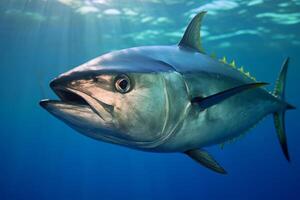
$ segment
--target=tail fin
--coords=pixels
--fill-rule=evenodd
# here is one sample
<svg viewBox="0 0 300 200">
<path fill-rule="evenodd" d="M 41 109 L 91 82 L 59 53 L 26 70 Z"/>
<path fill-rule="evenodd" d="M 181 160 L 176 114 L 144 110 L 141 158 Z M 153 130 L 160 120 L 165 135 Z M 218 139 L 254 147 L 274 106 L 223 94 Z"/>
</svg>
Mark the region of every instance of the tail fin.
<svg viewBox="0 0 300 200">
<path fill-rule="evenodd" d="M 287 160 L 290 162 L 290 157 L 288 151 L 287 141 L 285 131 L 285 111 L 289 109 L 295 109 L 295 107 L 287 103 L 286 102 L 286 107 L 284 110 L 276 112 L 273 114 L 275 127 L 276 128 L 277 136 L 279 140 L 282 150 Z M 288 68 L 289 58 L 286 58 L 284 62 L 283 63 L 278 79 L 277 79 L 273 94 L 282 101 L 285 102 L 285 91 L 286 77 Z"/>
</svg>

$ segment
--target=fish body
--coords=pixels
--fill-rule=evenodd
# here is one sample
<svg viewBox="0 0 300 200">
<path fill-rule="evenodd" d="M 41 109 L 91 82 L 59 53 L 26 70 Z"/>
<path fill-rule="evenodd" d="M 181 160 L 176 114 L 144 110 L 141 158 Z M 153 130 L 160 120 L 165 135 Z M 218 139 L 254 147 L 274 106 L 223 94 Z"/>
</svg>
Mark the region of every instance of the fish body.
<svg viewBox="0 0 300 200">
<path fill-rule="evenodd" d="M 228 64 L 224 60 L 216 60 L 205 54 L 200 44 L 200 35 L 199 30 L 204 12 L 197 14 L 188 27 L 179 45 L 167 46 L 151 46 L 130 48 L 105 54 L 67 72 L 61 75 L 50 83 L 51 87 L 61 100 L 43 100 L 40 104 L 52 114 L 86 136 L 103 141 L 146 151 L 159 152 L 183 152 L 206 167 L 221 173 L 226 173 L 211 156 L 201 149 L 205 147 L 226 142 L 244 133 L 269 114 L 278 113 L 277 122 L 279 132 L 285 137 L 284 131 L 280 132 L 282 121 L 280 113 L 293 107 L 279 97 L 284 89 L 285 73 L 283 82 L 280 78 L 281 87 L 277 87 L 277 95 L 272 94 L 260 87 L 264 84 L 256 81 L 246 73 L 242 72 L 235 67 L 235 63 Z M 284 148 L 287 143 L 280 140 Z"/>
</svg>

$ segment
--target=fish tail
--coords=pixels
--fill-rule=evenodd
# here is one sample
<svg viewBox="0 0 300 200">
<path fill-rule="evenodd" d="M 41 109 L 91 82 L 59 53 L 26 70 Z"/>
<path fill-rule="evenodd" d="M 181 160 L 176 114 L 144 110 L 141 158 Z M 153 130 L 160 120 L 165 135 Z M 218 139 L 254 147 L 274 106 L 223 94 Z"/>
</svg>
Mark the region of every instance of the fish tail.
<svg viewBox="0 0 300 200">
<path fill-rule="evenodd" d="M 290 104 L 285 102 L 285 92 L 286 78 L 288 67 L 289 61 L 289 57 L 284 60 L 284 61 L 279 75 L 277 79 L 273 93 L 274 96 L 281 101 L 284 105 L 284 109 L 282 109 L 273 113 L 274 122 L 278 139 L 282 150 L 286 159 L 290 162 L 290 157 L 289 155 L 287 142 L 285 130 L 285 114 L 286 110 L 292 109 L 296 109 L 295 108 L 294 106 Z"/>
</svg>

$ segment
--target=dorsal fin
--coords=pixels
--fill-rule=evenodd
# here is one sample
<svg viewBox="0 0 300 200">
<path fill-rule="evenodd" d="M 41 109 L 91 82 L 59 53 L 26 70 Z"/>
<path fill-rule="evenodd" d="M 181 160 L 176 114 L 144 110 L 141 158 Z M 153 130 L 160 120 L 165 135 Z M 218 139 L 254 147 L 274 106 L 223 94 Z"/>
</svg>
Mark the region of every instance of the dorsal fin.
<svg viewBox="0 0 300 200">
<path fill-rule="evenodd" d="M 189 24 L 185 31 L 185 32 L 181 40 L 178 45 L 184 47 L 188 47 L 193 49 L 199 52 L 204 53 L 204 51 L 201 45 L 201 41 L 200 32 L 201 24 L 203 17 L 206 13 L 206 11 L 202 11 L 196 15 Z"/>
</svg>

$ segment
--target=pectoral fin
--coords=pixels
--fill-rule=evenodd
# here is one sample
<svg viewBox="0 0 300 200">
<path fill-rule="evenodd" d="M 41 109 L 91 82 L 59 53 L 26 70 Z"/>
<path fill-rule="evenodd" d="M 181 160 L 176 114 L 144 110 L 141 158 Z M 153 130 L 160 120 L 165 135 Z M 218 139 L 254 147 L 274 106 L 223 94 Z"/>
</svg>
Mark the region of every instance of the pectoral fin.
<svg viewBox="0 0 300 200">
<path fill-rule="evenodd" d="M 204 110 L 225 100 L 235 95 L 250 89 L 252 89 L 266 85 L 268 84 L 266 83 L 260 83 L 256 82 L 258 83 L 251 83 L 242 85 L 232 88 L 226 90 L 215 94 L 204 98 L 200 97 L 196 97 L 191 100 L 192 103 L 196 103 L 200 106 L 201 110 Z"/>
<path fill-rule="evenodd" d="M 227 172 L 214 160 L 212 156 L 209 155 L 206 151 L 198 149 L 192 149 L 194 150 L 189 150 L 185 152 L 184 153 L 197 162 L 206 167 L 216 172 L 223 174 L 227 174 Z"/>
</svg>

